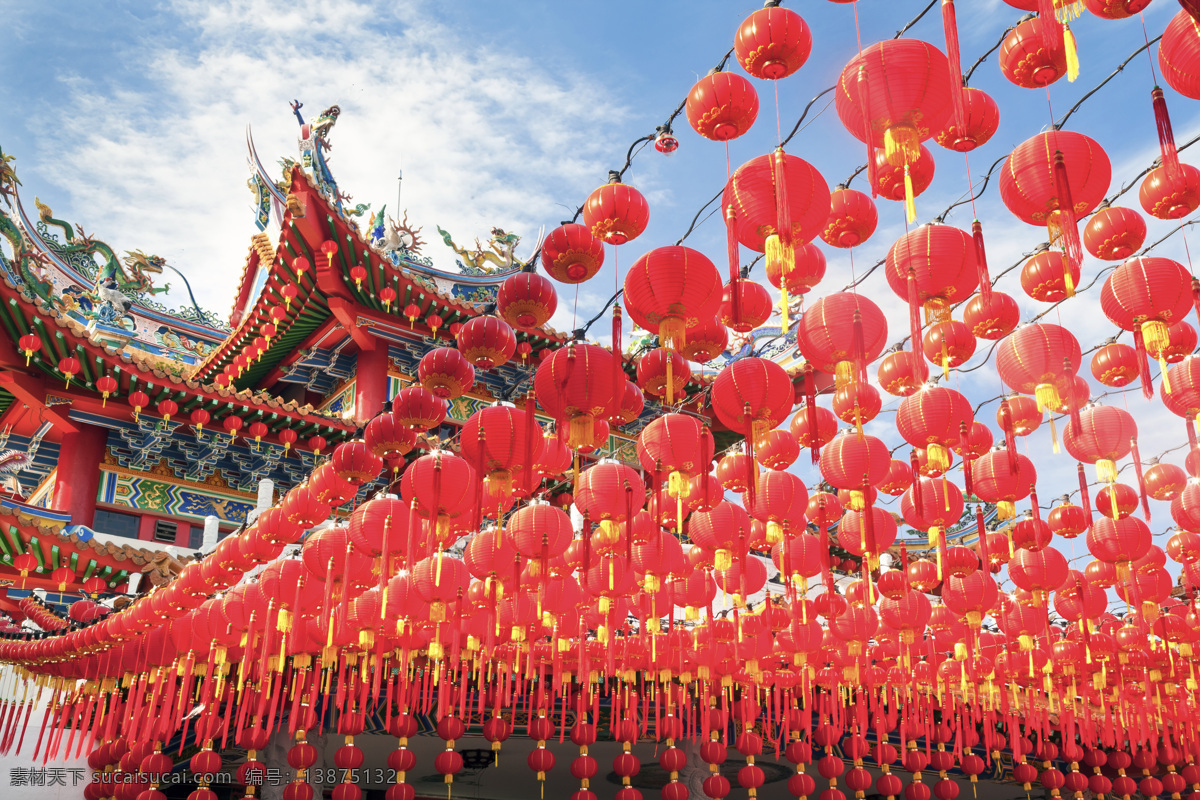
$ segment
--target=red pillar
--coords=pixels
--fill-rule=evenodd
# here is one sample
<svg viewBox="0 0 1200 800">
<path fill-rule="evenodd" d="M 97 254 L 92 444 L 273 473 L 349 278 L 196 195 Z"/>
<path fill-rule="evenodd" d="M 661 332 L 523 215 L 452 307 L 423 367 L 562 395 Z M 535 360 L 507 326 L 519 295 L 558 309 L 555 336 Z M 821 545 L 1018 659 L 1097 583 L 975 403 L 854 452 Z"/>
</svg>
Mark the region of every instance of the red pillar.
<svg viewBox="0 0 1200 800">
<path fill-rule="evenodd" d="M 376 340 L 374 350 L 360 350 L 357 357 L 355 393 L 355 417 L 368 421 L 381 411 L 387 398 L 388 373 L 389 359 L 387 342 Z"/>
<path fill-rule="evenodd" d="M 107 429 L 76 422 L 77 431 L 65 433 L 61 441 L 52 506 L 56 509 L 69 513 L 71 523 L 92 526 L 94 521 L 100 476 L 100 465 L 103 459 L 107 438 Z"/>
</svg>

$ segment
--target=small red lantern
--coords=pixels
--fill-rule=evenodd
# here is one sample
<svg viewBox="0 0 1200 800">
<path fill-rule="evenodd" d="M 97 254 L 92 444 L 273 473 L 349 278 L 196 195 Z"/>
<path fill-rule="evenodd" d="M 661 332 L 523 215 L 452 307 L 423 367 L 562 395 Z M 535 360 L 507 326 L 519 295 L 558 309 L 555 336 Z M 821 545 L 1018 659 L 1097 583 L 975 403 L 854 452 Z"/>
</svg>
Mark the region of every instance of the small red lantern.
<svg viewBox="0 0 1200 800">
<path fill-rule="evenodd" d="M 1127 386 L 1138 378 L 1138 358 L 1135 349 L 1127 344 L 1111 341 L 1098 349 L 1091 359 L 1090 367 L 1093 377 L 1104 385 L 1115 388 Z"/>
<path fill-rule="evenodd" d="M 432 333 L 436 336 L 437 330 L 443 325 L 444 319 L 439 315 L 435 313 L 427 316 L 426 319 L 426 323 L 430 328 Z"/>
<path fill-rule="evenodd" d="M 150 400 L 149 396 L 144 392 L 140 391 L 136 391 L 128 394 L 128 402 L 133 408 L 133 418 L 136 421 L 141 411 L 149 404 Z"/>
<path fill-rule="evenodd" d="M 26 357 L 26 365 L 28 366 L 33 353 L 41 349 L 41 338 L 36 334 L 31 332 L 23 335 L 19 338 L 18 343 Z"/>
<path fill-rule="evenodd" d="M 632 187 L 621 183 L 619 174 L 610 171 L 610 182 L 594 190 L 585 202 L 582 213 L 584 224 L 594 237 L 609 244 L 620 245 L 637 237 L 645 230 L 649 220 L 649 208 L 644 196 Z"/>
<path fill-rule="evenodd" d="M 1179 162 L 1174 176 L 1168 167 L 1164 165 L 1151 170 L 1142 183 L 1139 190 L 1139 201 L 1146 212 L 1155 218 L 1170 220 L 1185 217 L 1200 207 L 1200 170 L 1190 164 Z"/>
<path fill-rule="evenodd" d="M 934 139 L 942 147 L 959 152 L 969 152 L 987 143 L 997 131 L 1000 119 L 999 109 L 994 99 L 984 91 L 973 87 L 961 88 L 963 108 L 963 128 L 959 128 L 953 114 Z"/>
<path fill-rule="evenodd" d="M 822 240 L 833 246 L 841 248 L 850 248 L 866 242 L 875 231 L 878 223 L 877 209 L 869 196 L 859 191 L 839 185 L 831 194 L 830 218 L 821 234 Z"/>
<path fill-rule="evenodd" d="M 735 35 L 734 50 L 740 65 L 752 76 L 760 79 L 779 80 L 794 73 L 803 66 L 810 54 L 812 46 L 811 32 L 802 17 L 794 11 L 776 5 L 757 10 L 745 19 Z"/>
<path fill-rule="evenodd" d="M 506 279 L 499 288 L 496 301 L 499 315 L 511 325 L 520 328 L 536 328 L 545 324 L 553 315 L 557 306 L 557 298 L 553 285 L 545 278 L 533 272 L 523 272 Z"/>
<path fill-rule="evenodd" d="M 222 422 L 222 426 L 227 433 L 235 438 L 245 423 L 241 418 L 231 415 L 224 418 Z"/>
<path fill-rule="evenodd" d="M 255 442 L 261 442 L 262 437 L 266 435 L 268 431 L 268 428 L 266 424 L 260 421 L 255 421 L 254 423 L 250 424 L 247 430 L 249 435 L 254 437 Z"/>
<path fill-rule="evenodd" d="M 1094 213 L 1085 227 L 1083 241 L 1085 248 L 1095 257 L 1104 260 L 1118 261 L 1126 259 L 1143 246 L 1147 233 L 1147 227 L 1144 218 L 1134 209 L 1116 206 L 1103 206 Z"/>
<path fill-rule="evenodd" d="M 324 450 L 327 446 L 327 441 L 323 436 L 317 435 L 308 439 L 308 446 L 313 452 L 315 456 L 319 456 L 322 450 Z"/>
<path fill-rule="evenodd" d="M 714 318 L 703 321 L 687 332 L 687 341 L 679 351 L 687 360 L 703 364 L 713 360 L 727 349 L 729 340 L 727 328 L 718 320 Z"/>
<path fill-rule="evenodd" d="M 963 311 L 963 321 L 977 338 L 996 341 L 1003 338 L 1013 331 L 1020 322 L 1020 308 L 1011 295 L 993 289 L 988 300 L 981 294 L 975 294 L 967 302 Z"/>
<path fill-rule="evenodd" d="M 102 407 L 106 407 L 106 402 L 110 395 L 116 391 L 118 387 L 116 379 L 109 375 L 104 375 L 96 380 L 96 389 L 102 393 Z"/>
<path fill-rule="evenodd" d="M 574 284 L 585 282 L 598 272 L 604 261 L 603 241 L 593 235 L 588 226 L 575 223 L 568 223 L 552 230 L 543 241 L 541 259 L 543 267 L 550 276 L 561 283 Z"/>
<path fill-rule="evenodd" d="M 299 290 L 296 285 L 289 283 L 283 285 L 280 290 L 280 293 L 284 300 L 286 308 L 289 308 L 293 300 L 297 297 Z"/>
<path fill-rule="evenodd" d="M 475 380 L 474 368 L 461 351 L 451 348 L 437 348 L 426 353 L 418 364 L 418 378 L 422 386 L 434 395 L 444 399 L 453 399 L 459 397 L 473 385 Z"/>
<path fill-rule="evenodd" d="M 354 265 L 349 271 L 350 276 L 355 282 L 356 289 L 361 289 L 363 281 L 367 278 L 367 271 L 362 265 Z"/>
<path fill-rule="evenodd" d="M 729 283 L 724 286 L 721 302 L 718 308 L 717 315 L 722 324 L 736 331 L 744 333 L 752 331 L 764 324 L 771 317 L 772 301 L 769 293 L 763 286 L 749 279 L 741 278 L 735 284 L 739 302 L 732 302 L 733 292 Z"/>
<path fill-rule="evenodd" d="M 410 303 L 405 306 L 403 312 L 410 322 L 410 328 L 417 317 L 421 312 L 420 307 L 414 303 Z"/>
<path fill-rule="evenodd" d="M 284 443 L 285 451 L 289 450 L 293 444 L 295 444 L 298 439 L 298 434 L 293 430 L 289 428 L 284 428 L 279 432 L 278 437 L 280 441 Z"/>
<path fill-rule="evenodd" d="M 1023 289 L 1029 297 L 1037 301 L 1054 303 L 1074 295 L 1080 278 L 1080 267 L 1070 262 L 1061 251 L 1048 249 L 1036 254 L 1026 262 L 1022 268 L 1020 280 Z"/>
<path fill-rule="evenodd" d="M 211 416 L 209 412 L 202 408 L 197 408 L 190 413 L 190 421 L 192 425 L 196 430 L 197 434 L 201 433 L 204 425 L 211 421 Z"/>
<path fill-rule="evenodd" d="M 484 315 L 474 318 L 464 324 L 457 334 L 457 343 L 458 349 L 470 364 L 485 370 L 504 365 L 510 360 L 515 352 L 516 344 L 515 334 L 508 323 L 497 317 Z"/>
<path fill-rule="evenodd" d="M 1012 83 L 1023 88 L 1033 89 L 1045 87 L 1053 83 L 1068 72 L 1068 58 L 1065 46 L 1047 47 L 1045 32 L 1047 25 L 1056 26 L 1058 21 L 1053 20 L 1048 23 L 1039 18 L 1032 18 L 1018 24 L 1003 40 L 998 58 L 1002 73 Z"/>
<path fill-rule="evenodd" d="M 65 377 L 66 381 L 65 385 L 69 388 L 72 378 L 81 371 L 82 367 L 80 361 L 72 356 L 69 356 L 62 359 L 58 362 L 58 369 Z"/>
<path fill-rule="evenodd" d="M 690 124 L 702 137 L 717 141 L 729 141 L 747 132 L 756 120 L 759 106 L 757 93 L 748 80 L 734 73 L 722 72 L 713 72 L 698 81 L 689 92 L 686 103 L 686 112 Z"/>
<path fill-rule="evenodd" d="M 327 266 L 331 267 L 333 256 L 338 253 L 339 249 L 337 242 L 333 240 L 325 240 L 320 246 L 321 253 L 327 257 Z M 297 269 L 298 273 L 302 274 L 302 270 Z"/>
<path fill-rule="evenodd" d="M 870 178 L 872 188 L 876 194 L 890 200 L 904 202 L 908 194 L 915 198 L 919 196 L 931 185 L 935 171 L 935 163 L 932 153 L 923 145 L 918 145 L 919 156 L 908 165 L 893 166 L 888 162 L 886 152 L 878 149 L 875 154 L 875 167 Z"/>
<path fill-rule="evenodd" d="M 170 399 L 164 399 L 157 403 L 156 408 L 163 418 L 164 422 L 170 422 L 171 417 L 178 412 L 178 404 Z"/>
<path fill-rule="evenodd" d="M 643 391 L 655 397 L 664 398 L 668 405 L 673 405 L 691 377 L 690 367 L 683 356 L 667 348 L 655 348 L 639 358 L 637 364 L 637 381 Z"/>
<path fill-rule="evenodd" d="M 392 286 L 386 286 L 379 291 L 379 297 L 384 306 L 385 310 L 390 311 L 391 304 L 397 300 L 397 292 Z"/>
</svg>

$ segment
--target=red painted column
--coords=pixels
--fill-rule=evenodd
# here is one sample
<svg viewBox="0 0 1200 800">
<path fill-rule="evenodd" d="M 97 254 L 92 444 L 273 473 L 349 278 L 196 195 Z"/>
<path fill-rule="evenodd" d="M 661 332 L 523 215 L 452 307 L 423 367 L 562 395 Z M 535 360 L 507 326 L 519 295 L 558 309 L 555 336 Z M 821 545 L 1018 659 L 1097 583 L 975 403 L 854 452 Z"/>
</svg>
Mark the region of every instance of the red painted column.
<svg viewBox="0 0 1200 800">
<path fill-rule="evenodd" d="M 387 398 L 388 370 L 389 362 L 387 342 L 376 340 L 374 349 L 359 351 L 357 358 L 355 394 L 355 416 L 362 420 L 370 420 L 381 411 Z"/>
<path fill-rule="evenodd" d="M 65 433 L 61 441 L 52 507 L 60 511 L 69 512 L 71 524 L 93 525 L 100 477 L 100 465 L 103 459 L 107 438 L 107 429 L 76 422 L 77 431 Z"/>
<path fill-rule="evenodd" d="M 174 545 L 180 547 L 189 547 L 191 525 L 187 522 L 181 521 L 177 521 L 176 526 L 176 535 Z"/>
<path fill-rule="evenodd" d="M 139 517 L 138 539 L 144 541 L 154 541 L 154 534 L 157 518 L 148 514 L 144 514 Z"/>
</svg>

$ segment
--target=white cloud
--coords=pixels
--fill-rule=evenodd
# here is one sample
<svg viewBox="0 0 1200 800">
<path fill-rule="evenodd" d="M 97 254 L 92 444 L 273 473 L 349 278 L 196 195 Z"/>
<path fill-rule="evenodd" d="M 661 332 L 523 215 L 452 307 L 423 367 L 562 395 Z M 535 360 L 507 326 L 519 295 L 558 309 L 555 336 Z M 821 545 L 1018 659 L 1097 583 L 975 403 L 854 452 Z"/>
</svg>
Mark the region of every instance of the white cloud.
<svg viewBox="0 0 1200 800">
<path fill-rule="evenodd" d="M 69 109 L 43 119 L 39 133 L 52 144 L 53 159 L 28 164 L 23 172 L 57 183 L 70 194 L 69 215 L 118 249 L 143 249 L 160 255 L 189 275 L 201 304 L 225 313 L 253 232 L 243 139 L 245 124 L 251 123 L 260 154 L 269 167 L 282 155 L 294 156 L 297 127 L 287 105 L 295 96 L 304 101 L 306 120 L 335 102 L 344 112 L 333 134 L 332 168 L 344 192 L 395 212 L 396 177 L 403 164 L 409 220 L 425 227 L 428 250 L 444 266 L 450 253 L 430 233 L 437 224 L 466 241 L 496 225 L 522 233 L 527 253 L 540 226 L 553 226 L 566 214 L 551 198 L 583 198 L 605 172 L 597 156 L 610 149 L 609 139 L 624 113 L 600 85 L 580 75 L 551 73 L 509 44 L 469 41 L 436 20 L 431 2 L 401 2 L 382 12 L 375 5 L 344 0 L 281 2 L 274 0 L 177 1 L 172 8 L 197 45 L 184 52 L 153 44 L 132 52 L 149 84 L 136 90 L 78 75 L 67 75 L 73 101 Z M 179 285 L 170 297 L 185 297 Z M 50 204 L 65 205 L 56 193 Z"/>
</svg>

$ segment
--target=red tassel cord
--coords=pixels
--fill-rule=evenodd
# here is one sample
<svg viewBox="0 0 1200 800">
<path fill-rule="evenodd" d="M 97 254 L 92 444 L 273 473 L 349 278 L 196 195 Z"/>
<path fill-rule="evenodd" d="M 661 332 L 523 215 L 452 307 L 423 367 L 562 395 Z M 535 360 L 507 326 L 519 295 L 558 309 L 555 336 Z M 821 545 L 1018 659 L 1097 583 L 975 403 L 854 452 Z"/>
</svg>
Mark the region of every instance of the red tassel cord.
<svg viewBox="0 0 1200 800">
<path fill-rule="evenodd" d="M 1085 471 L 1082 463 L 1077 463 L 1077 474 L 1081 497 L 1081 504 L 1087 515 L 1088 526 L 1093 523 L 1093 514 Z"/>
<path fill-rule="evenodd" d="M 1031 488 L 1030 495 L 1031 508 L 1034 519 L 1040 521 L 1042 520 L 1039 501 L 1036 489 L 1036 486 Z"/>
<path fill-rule="evenodd" d="M 984 304 L 989 305 L 991 301 L 992 287 L 987 261 L 986 252 L 981 223 L 977 218 L 972 224 L 972 232 L 975 246 L 977 262 L 977 272 L 979 283 L 979 291 Z"/>
<path fill-rule="evenodd" d="M 978 538 L 978 554 L 985 573 L 990 570 L 990 556 L 987 544 L 987 534 L 982 506 L 977 505 L 975 511 L 976 522 Z"/>
<path fill-rule="evenodd" d="M 1152 91 L 1152 102 L 1160 146 L 1162 162 L 1168 176 L 1173 180 L 1177 179 L 1180 175 L 1180 166 L 1170 118 L 1163 91 L 1159 86 L 1155 86 Z"/>
<path fill-rule="evenodd" d="M 913 480 L 913 484 L 909 490 L 912 495 L 912 500 L 918 516 L 924 517 L 924 511 L 923 494 L 920 490 L 921 475 L 919 469 L 919 462 L 916 450 L 915 448 L 910 451 L 910 464 Z"/>
<path fill-rule="evenodd" d="M 810 439 L 810 451 L 812 463 L 815 465 L 819 462 L 820 448 L 818 432 L 818 410 L 816 400 L 817 392 L 816 387 L 815 370 L 810 364 L 806 364 L 804 376 L 804 388 L 807 420 Z"/>
<path fill-rule="evenodd" d="M 1133 329 L 1134 344 L 1137 360 L 1142 392 L 1146 399 L 1152 399 L 1154 395 L 1153 381 L 1150 372 L 1149 361 L 1140 324 Z"/>
<path fill-rule="evenodd" d="M 917 354 L 922 346 L 922 327 L 920 313 L 921 309 L 920 304 L 917 281 L 914 268 L 910 267 L 908 271 L 907 282 L 907 300 L 909 312 L 910 338 L 913 353 Z"/>
<path fill-rule="evenodd" d="M 863 123 L 863 137 L 867 150 L 867 158 L 868 180 L 873 198 L 879 196 L 876 189 L 877 183 L 876 178 L 875 151 L 870 124 L 864 118 Z M 870 109 L 871 94 L 869 77 L 865 66 L 860 66 L 856 77 L 859 107 L 863 109 Z"/>
<path fill-rule="evenodd" d="M 1144 519 L 1148 524 L 1151 519 L 1151 515 L 1146 488 L 1144 474 L 1143 465 L 1138 446 L 1137 437 L 1132 438 L 1132 454 L 1137 478 L 1140 500 Z"/>
<path fill-rule="evenodd" d="M 1043 46 L 1047 51 L 1058 51 L 1064 47 L 1063 34 L 1063 28 L 1056 15 L 1055 0 L 1037 0 L 1037 12 L 1041 27 Z"/>
<path fill-rule="evenodd" d="M 1017 444 L 1013 425 L 1011 421 L 1011 412 L 1007 396 L 1002 400 L 998 415 L 1005 434 L 1005 442 L 1010 474 L 1016 474 L 1019 468 Z"/>
<path fill-rule="evenodd" d="M 740 319 L 740 292 L 736 291 L 737 283 L 740 278 L 740 258 L 739 241 L 737 235 L 737 221 L 736 212 L 733 206 L 729 205 L 724 210 L 726 228 L 728 265 L 732 314 L 734 319 Z"/>
<path fill-rule="evenodd" d="M 960 136 L 965 128 L 965 114 L 963 102 L 961 61 L 954 0 L 942 0 L 942 15 L 951 79 L 951 94 L 955 124 Z"/>
<path fill-rule="evenodd" d="M 1055 151 L 1053 171 L 1058 204 L 1058 208 L 1051 216 L 1051 225 L 1057 223 L 1066 258 L 1070 265 L 1078 268 L 1082 265 L 1083 255 L 1082 245 L 1078 230 L 1078 223 L 1064 157 L 1062 151 Z M 1074 296 L 1073 281 L 1069 267 L 1063 270 L 1068 296 Z M 1054 231 L 1051 229 L 1051 241 L 1054 242 Z"/>
<path fill-rule="evenodd" d="M 620 414 L 623 403 L 625 386 L 626 381 L 623 366 L 622 325 L 622 312 L 620 304 L 614 304 L 612 323 L 612 353 L 613 359 L 612 368 L 613 404 L 608 415 L 612 419 Z M 663 346 L 667 346 L 664 341 Z M 677 347 L 680 343 L 675 343 Z"/>
</svg>

